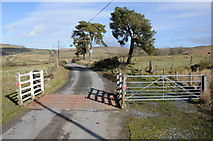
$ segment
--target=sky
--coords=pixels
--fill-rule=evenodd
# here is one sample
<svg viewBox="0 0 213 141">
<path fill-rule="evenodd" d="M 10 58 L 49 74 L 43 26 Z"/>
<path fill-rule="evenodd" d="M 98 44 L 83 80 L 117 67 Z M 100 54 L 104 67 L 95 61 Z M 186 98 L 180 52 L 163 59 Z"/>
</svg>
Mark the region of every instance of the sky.
<svg viewBox="0 0 213 141">
<path fill-rule="evenodd" d="M 104 2 L 2 2 L 2 43 L 26 46 L 24 47 L 43 49 L 50 49 L 57 48 L 58 40 L 60 41 L 60 48 L 68 48 L 72 43 L 71 35 L 79 21 L 83 20 L 88 21 L 96 15 L 103 7 L 107 5 L 109 1 Z M 112 32 L 109 26 L 111 14 L 113 12 L 115 7 L 126 7 L 131 10 L 145 15 L 145 18 L 149 19 L 153 28 L 156 32 L 155 36 L 155 47 L 158 48 L 181 47 L 191 47 L 203 45 L 211 45 L 211 2 L 112 2 L 106 9 L 93 20 L 90 22 L 100 23 L 106 26 L 107 33 L 104 34 L 104 41 L 109 46 L 120 46 L 116 39 L 112 36 Z M 129 47 L 128 43 L 125 47 Z"/>
</svg>

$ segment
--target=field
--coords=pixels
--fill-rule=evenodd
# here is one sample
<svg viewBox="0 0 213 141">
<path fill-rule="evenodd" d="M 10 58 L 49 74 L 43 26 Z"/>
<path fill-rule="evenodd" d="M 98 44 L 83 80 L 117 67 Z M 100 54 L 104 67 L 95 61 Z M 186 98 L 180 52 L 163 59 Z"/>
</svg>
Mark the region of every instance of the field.
<svg viewBox="0 0 213 141">
<path fill-rule="evenodd" d="M 0 71 L 1 71 L 2 76 L 1 80 L 2 84 L 2 89 L 1 93 L 2 99 L 2 122 L 5 123 L 14 117 L 18 114 L 28 109 L 18 106 L 17 103 L 17 97 L 16 99 L 17 93 L 17 88 L 15 85 L 17 80 L 16 79 L 16 74 L 18 73 L 22 73 L 20 74 L 26 73 L 32 70 L 44 70 L 44 76 L 46 77 L 51 75 L 53 74 L 58 76 L 54 78 L 50 81 L 45 81 L 45 94 L 48 94 L 53 92 L 62 86 L 67 80 L 68 74 L 68 70 L 67 70 L 62 67 L 58 67 L 60 68 L 56 69 L 56 55 L 50 55 L 49 51 L 48 50 L 44 50 L 30 49 L 18 46 L 7 45 L 5 46 L 1 46 L 2 50 L 4 53 L 1 55 L 6 54 L 11 54 L 9 55 L 5 55 L 1 57 L 1 64 L 2 66 Z M 61 55 L 64 57 L 62 59 L 66 58 L 67 54 L 70 54 L 64 51 Z"/>
<path fill-rule="evenodd" d="M 189 55 L 173 55 L 171 56 L 151 56 L 133 57 L 132 60 L 132 67 L 139 70 L 145 71 L 148 67 L 150 64 L 150 60 L 152 66 L 153 72 L 156 72 L 156 70 L 161 71 L 164 69 L 166 70 L 173 69 L 178 69 L 182 68 L 199 63 L 202 61 L 205 62 L 205 56 L 201 56 L 195 55 L 192 56 L 192 62 L 191 60 L 191 56 Z M 125 57 L 123 58 L 119 58 L 119 61 L 122 62 L 127 60 L 127 58 Z"/>
<path fill-rule="evenodd" d="M 2 117 L 3 123 L 7 122 L 23 111 L 27 110 L 26 108 L 18 106 L 14 100 L 14 98 L 17 94 L 15 85 L 16 81 L 16 73 L 25 73 L 35 69 L 43 69 L 45 77 L 53 73 L 56 77 L 51 80 L 45 82 L 45 93 L 48 94 L 52 93 L 63 85 L 67 80 L 68 75 L 68 71 L 62 67 L 56 69 L 56 65 L 57 52 L 52 50 L 45 50 L 33 49 L 25 48 L 21 46 L 1 45 L 2 53 L 2 60 L 0 65 L 2 65 L 1 71 L 2 75 L 2 104 L 3 112 Z M 91 67 L 95 61 L 100 61 L 100 59 L 104 59 L 109 57 L 118 56 L 118 59 L 121 64 L 118 68 L 111 69 L 102 71 L 102 74 L 107 77 L 114 79 L 118 70 L 125 74 L 150 74 L 146 72 L 150 65 L 151 60 L 152 74 L 162 74 L 164 69 L 164 73 L 166 74 L 172 71 L 177 71 L 185 73 L 184 70 L 189 70 L 190 66 L 198 63 L 203 62 L 209 61 L 209 57 L 207 53 L 210 51 L 210 46 L 208 47 L 203 47 L 192 48 L 187 50 L 188 55 L 174 55 L 152 56 L 141 56 L 135 55 L 132 59 L 132 64 L 128 65 L 125 65 L 127 58 L 128 49 L 119 47 L 95 47 L 92 61 L 87 58 L 85 60 L 81 59 L 80 63 L 87 66 Z M 180 125 L 178 125 L 181 120 L 175 117 L 182 112 L 180 111 L 170 111 L 166 107 L 163 103 L 159 103 L 160 107 L 164 107 L 163 108 L 168 111 L 163 111 L 159 109 L 153 108 L 158 112 L 167 115 L 171 112 L 171 116 L 164 116 L 168 121 L 163 120 L 162 117 L 156 117 L 145 119 L 139 119 L 133 116 L 128 117 L 127 121 L 132 121 L 127 123 L 127 128 L 131 133 L 131 138 L 137 138 L 141 136 L 140 138 L 146 138 L 148 139 L 160 134 L 159 130 L 164 128 L 163 123 L 172 122 L 171 123 L 171 127 L 173 130 L 173 126 L 180 126 L 180 128 L 186 124 L 187 120 Z M 206 134 L 209 136 L 210 131 L 200 129 L 203 126 L 198 126 L 194 124 L 203 124 L 208 130 L 211 125 L 207 125 L 202 119 L 199 119 L 195 122 L 196 119 L 192 119 L 195 114 L 185 114 L 181 113 L 183 118 L 192 118 L 189 122 L 189 128 L 194 128 L 189 131 L 191 136 L 193 133 L 199 133 L 198 137 L 203 136 L 200 133 Z M 60 60 L 65 60 L 69 62 L 75 57 L 75 49 L 60 49 Z M 153 130 L 154 135 L 149 132 L 151 134 L 146 134 L 146 136 L 142 136 L 136 132 L 144 126 L 151 127 L 146 130 Z M 149 107 L 153 111 L 152 106 L 148 106 L 142 110 L 150 110 Z M 133 108 L 142 111 L 140 107 L 136 107 Z M 158 123 L 162 123 L 159 127 L 158 128 Z M 203 71 L 201 71 L 197 72 L 203 74 Z M 140 131 L 145 132 L 145 128 Z M 165 137 L 163 133 L 161 137 Z M 196 138 L 196 136 L 192 136 L 192 137 Z M 200 52 L 199 55 L 196 53 Z"/>
</svg>

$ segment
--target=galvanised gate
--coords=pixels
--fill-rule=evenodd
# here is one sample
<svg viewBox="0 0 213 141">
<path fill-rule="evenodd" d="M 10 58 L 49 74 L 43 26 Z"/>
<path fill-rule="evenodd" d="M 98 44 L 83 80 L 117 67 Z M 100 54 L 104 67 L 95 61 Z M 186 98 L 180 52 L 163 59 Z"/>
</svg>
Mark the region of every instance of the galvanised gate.
<svg viewBox="0 0 213 141">
<path fill-rule="evenodd" d="M 207 77 L 203 75 L 141 75 L 137 76 L 129 75 L 124 75 L 120 73 L 118 73 L 117 78 L 117 92 L 119 96 L 122 100 L 123 101 L 122 103 L 128 102 L 132 102 L 160 100 L 180 100 L 199 99 L 201 92 L 206 90 L 207 88 Z"/>
</svg>

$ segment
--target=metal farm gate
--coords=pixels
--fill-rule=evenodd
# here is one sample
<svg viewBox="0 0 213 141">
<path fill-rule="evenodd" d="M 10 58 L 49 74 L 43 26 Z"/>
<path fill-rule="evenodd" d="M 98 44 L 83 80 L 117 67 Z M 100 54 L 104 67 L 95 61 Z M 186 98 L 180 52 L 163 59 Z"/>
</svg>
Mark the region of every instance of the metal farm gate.
<svg viewBox="0 0 213 141">
<path fill-rule="evenodd" d="M 117 78 L 117 92 L 120 98 L 123 99 L 123 104 L 126 102 L 146 101 L 163 100 L 180 100 L 199 99 L 201 92 L 206 90 L 207 86 L 207 77 L 203 75 L 142 75 L 138 76 L 128 75 L 123 75 L 120 73 L 118 73 Z"/>
</svg>

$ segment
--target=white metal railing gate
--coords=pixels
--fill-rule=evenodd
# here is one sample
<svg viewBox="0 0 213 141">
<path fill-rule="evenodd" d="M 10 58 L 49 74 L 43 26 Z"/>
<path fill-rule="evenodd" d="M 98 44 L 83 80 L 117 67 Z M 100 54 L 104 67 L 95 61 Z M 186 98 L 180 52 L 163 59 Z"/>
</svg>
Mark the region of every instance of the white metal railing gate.
<svg viewBox="0 0 213 141">
<path fill-rule="evenodd" d="M 164 100 L 182 100 L 195 99 L 199 99 L 201 92 L 206 90 L 207 88 L 207 76 L 201 75 L 142 75 L 138 76 L 128 75 L 123 75 L 120 73 L 118 73 L 117 78 L 117 91 L 118 95 L 122 98 L 122 104 L 125 104 L 125 102 L 147 101 Z"/>
<path fill-rule="evenodd" d="M 32 101 L 38 96 L 38 97 L 43 94 L 44 94 L 44 79 L 43 70 L 39 70 L 41 71 L 30 71 L 29 73 L 23 74 L 17 73 L 17 80 L 16 85 L 18 88 L 18 95 L 19 105 L 23 105 L 28 103 Z"/>
</svg>

